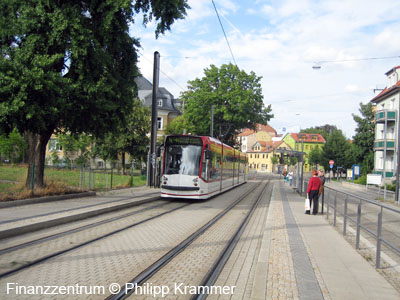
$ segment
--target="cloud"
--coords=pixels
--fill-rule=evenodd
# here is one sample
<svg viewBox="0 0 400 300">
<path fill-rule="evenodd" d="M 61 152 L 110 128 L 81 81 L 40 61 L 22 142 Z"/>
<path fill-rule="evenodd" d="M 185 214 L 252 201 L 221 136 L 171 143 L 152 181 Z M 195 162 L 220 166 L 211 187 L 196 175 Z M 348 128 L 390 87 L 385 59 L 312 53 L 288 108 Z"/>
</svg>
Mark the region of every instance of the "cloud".
<svg viewBox="0 0 400 300">
<path fill-rule="evenodd" d="M 233 52 L 239 67 L 247 72 L 254 71 L 258 76 L 262 76 L 262 86 L 266 105 L 273 102 L 273 112 L 276 116 L 270 123 L 277 127 L 288 127 L 287 122 L 298 122 L 302 128 L 327 124 L 338 125 L 350 138 L 354 133 L 354 122 L 350 114 L 357 113 L 360 102 L 366 103 L 374 97 L 372 89 L 386 84 L 386 71 L 399 64 L 398 59 L 374 60 L 356 60 L 360 58 L 395 56 L 400 54 L 400 40 L 397 35 L 400 30 L 400 20 L 397 13 L 400 9 L 400 2 L 387 0 L 375 1 L 353 0 L 339 2 L 332 0 L 317 1 L 307 0 L 261 0 L 248 2 L 229 0 L 214 0 L 220 15 Z M 167 87 L 177 98 L 188 81 L 203 76 L 203 70 L 213 64 L 217 66 L 233 61 L 211 2 L 207 0 L 194 0 L 188 2 L 191 7 L 185 20 L 180 20 L 173 25 L 171 31 L 157 40 L 154 39 L 154 26 L 150 25 L 146 30 L 136 26 L 132 34 L 141 37 L 143 52 L 149 60 L 141 59 L 139 65 L 146 77 L 152 79 L 152 53 L 157 49 L 161 54 L 161 68 L 166 75 L 160 73 L 160 85 Z M 318 62 L 321 70 L 313 70 L 312 66 Z"/>
</svg>

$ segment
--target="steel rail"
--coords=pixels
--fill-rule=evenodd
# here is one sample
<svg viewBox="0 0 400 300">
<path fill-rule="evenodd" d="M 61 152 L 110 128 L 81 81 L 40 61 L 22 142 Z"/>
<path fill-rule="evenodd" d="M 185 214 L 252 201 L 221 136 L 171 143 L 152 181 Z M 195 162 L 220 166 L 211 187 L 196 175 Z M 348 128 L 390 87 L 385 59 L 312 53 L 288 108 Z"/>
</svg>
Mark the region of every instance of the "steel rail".
<svg viewBox="0 0 400 300">
<path fill-rule="evenodd" d="M 133 288 L 127 288 L 130 287 L 140 286 L 152 276 L 160 270 L 167 264 L 175 257 L 186 248 L 200 236 L 208 229 L 218 221 L 233 208 L 243 200 L 256 191 L 256 189 L 252 189 L 249 195 L 249 191 L 244 192 L 239 198 L 210 220 L 204 225 L 173 248 L 167 253 L 139 274 L 134 278 L 125 284 L 117 294 L 108 296 L 105 300 L 115 300 L 126 299 L 134 291 Z"/>
<path fill-rule="evenodd" d="M 205 277 L 201 285 L 199 286 L 210 287 L 216 282 L 218 277 L 225 265 L 232 253 L 248 223 L 254 212 L 261 200 L 264 196 L 269 185 L 269 181 L 268 181 L 260 194 L 257 199 L 253 204 L 246 217 L 242 222 L 239 227 L 230 240 L 225 248 L 215 262 L 213 266 L 209 272 Z M 193 295 L 190 300 L 199 300 L 204 299 L 208 296 L 204 293 L 200 293 L 202 294 Z"/>
<path fill-rule="evenodd" d="M 9 271 L 0 274 L 0 279 L 11 275 L 15 273 L 26 269 L 34 266 L 50 259 L 64 254 L 74 250 L 85 246 L 95 242 L 106 238 L 136 226 L 157 218 L 183 208 L 192 204 L 188 203 L 178 207 L 162 213 L 143 220 L 129 225 L 101 236 L 71 247 L 54 253 L 43 257 L 39 259 L 32 261 L 27 264 Z"/>
<path fill-rule="evenodd" d="M 9 253 L 31 246 L 35 245 L 58 238 L 62 237 L 88 229 L 106 224 L 112 222 L 134 215 L 156 208 L 169 204 L 167 201 L 163 203 L 159 204 L 148 207 L 132 212 L 117 216 L 107 219 L 93 223 L 85 225 L 72 229 L 61 232 L 47 236 L 14 246 L 6 248 L 0 250 L 0 255 L 3 255 Z M 130 209 L 132 208 L 127 208 Z"/>
<path fill-rule="evenodd" d="M 10 220 L 2 221 L 0 221 L 0 224 L 3 224 L 15 222 L 39 217 L 48 216 L 53 214 L 57 214 L 65 212 L 68 212 L 81 209 L 87 208 L 109 204 L 118 202 L 126 200 L 144 197 L 151 195 L 158 194 L 159 196 L 159 192 L 155 193 L 144 194 L 140 196 L 131 196 L 115 200 L 108 201 L 100 203 L 92 204 L 79 207 L 62 210 L 58 211 L 41 214 L 36 215 L 32 216 L 19 218 Z"/>
<path fill-rule="evenodd" d="M 329 218 L 329 208 L 334 208 L 334 227 L 336 224 L 336 214 L 339 213 L 344 219 L 348 219 L 356 225 L 357 234 L 356 235 L 356 247 L 358 250 L 359 244 L 359 230 L 363 230 L 365 232 L 370 234 L 375 239 L 377 244 L 376 257 L 376 268 L 380 268 L 381 243 L 386 245 L 398 254 L 400 254 L 400 248 L 396 246 L 386 239 L 382 238 L 382 217 L 383 209 L 387 209 L 393 212 L 400 214 L 400 210 L 389 206 L 384 204 L 378 203 L 372 200 L 366 199 L 356 195 L 338 190 L 330 187 L 325 187 L 328 189 L 335 192 L 335 199 L 333 207 L 330 203 L 330 198 L 331 197 L 327 197 L 327 208 L 328 206 L 327 214 L 327 218 Z M 362 202 L 365 202 L 379 207 L 381 212 L 377 213 L 378 217 L 377 231 L 375 232 L 364 225 L 360 223 L 362 213 L 361 212 Z M 359 200 L 359 208 L 357 211 L 357 221 L 355 221 L 351 218 L 349 214 L 340 212 L 337 207 L 336 203 L 338 193 L 345 195 L 347 197 L 351 197 L 355 198 Z M 346 228 L 343 228 L 344 236 L 346 232 Z M 398 236 L 397 234 L 394 235 Z"/>
</svg>

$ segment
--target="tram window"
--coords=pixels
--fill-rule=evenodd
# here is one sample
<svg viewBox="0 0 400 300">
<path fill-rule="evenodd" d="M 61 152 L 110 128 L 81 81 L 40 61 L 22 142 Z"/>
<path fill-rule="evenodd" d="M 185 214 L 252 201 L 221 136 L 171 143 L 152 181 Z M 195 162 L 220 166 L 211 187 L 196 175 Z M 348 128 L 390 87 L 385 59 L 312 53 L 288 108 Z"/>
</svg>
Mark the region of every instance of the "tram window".
<svg viewBox="0 0 400 300">
<path fill-rule="evenodd" d="M 202 148 L 201 146 L 189 145 L 170 145 L 166 147 L 165 168 L 165 174 L 179 174 L 197 176 L 199 175 L 200 160 L 201 156 Z"/>
</svg>

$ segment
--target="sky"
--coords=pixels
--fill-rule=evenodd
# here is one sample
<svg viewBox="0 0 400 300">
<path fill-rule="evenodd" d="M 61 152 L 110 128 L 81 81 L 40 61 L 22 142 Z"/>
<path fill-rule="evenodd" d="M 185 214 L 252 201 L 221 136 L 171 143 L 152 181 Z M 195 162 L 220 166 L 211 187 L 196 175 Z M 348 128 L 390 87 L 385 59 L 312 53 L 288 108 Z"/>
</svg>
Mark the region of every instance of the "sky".
<svg viewBox="0 0 400 300">
<path fill-rule="evenodd" d="M 274 116 L 268 124 L 280 131 L 283 127 L 288 132 L 296 132 L 302 129 L 328 124 L 337 126 L 349 138 L 354 137 L 356 125 L 351 114 L 359 114 L 360 103 L 367 104 L 378 92 L 373 90 L 386 87 L 386 72 L 400 64 L 400 19 L 398 15 L 400 8 L 400 1 L 386 0 L 258 0 L 250 1 L 228 0 L 213 0 L 218 12 L 232 52 L 232 56 L 211 0 L 188 0 L 190 7 L 185 18 L 174 23 L 168 32 L 156 39 L 154 22 L 143 27 L 141 16 L 137 16 L 130 30 L 131 35 L 140 39 L 141 46 L 139 61 L 139 67 L 144 77 L 151 81 L 153 76 L 153 58 L 155 50 L 160 53 L 160 73 L 159 86 L 167 88 L 177 99 L 187 88 L 187 82 L 204 76 L 204 70 L 212 64 L 218 67 L 235 61 L 238 67 L 248 73 L 252 71 L 262 78 L 261 82 L 265 105 L 271 105 Z"/>
</svg>

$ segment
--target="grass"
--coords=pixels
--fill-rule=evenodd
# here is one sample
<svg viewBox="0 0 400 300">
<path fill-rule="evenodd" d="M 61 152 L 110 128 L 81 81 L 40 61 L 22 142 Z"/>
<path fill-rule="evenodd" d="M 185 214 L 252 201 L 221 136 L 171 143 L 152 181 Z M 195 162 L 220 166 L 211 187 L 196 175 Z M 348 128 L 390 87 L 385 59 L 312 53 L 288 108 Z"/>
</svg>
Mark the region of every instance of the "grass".
<svg viewBox="0 0 400 300">
<path fill-rule="evenodd" d="M 31 190 L 26 188 L 25 184 L 27 173 L 27 165 L 4 165 L 0 167 L 0 201 L 4 201 L 49 195 L 65 194 L 89 189 L 89 172 L 87 171 L 83 174 L 78 170 L 59 169 L 49 168 L 45 168 L 44 176 L 45 186 L 43 189 L 35 189 L 33 195 Z M 92 177 L 94 190 L 103 190 L 111 188 L 111 179 L 113 189 L 135 186 L 142 186 L 146 184 L 146 176 L 133 176 L 133 182 L 131 182 L 131 177 L 128 175 L 111 174 L 109 169 L 107 175 L 104 170 L 96 170 Z M 80 182 L 84 182 L 83 188 Z"/>
</svg>

